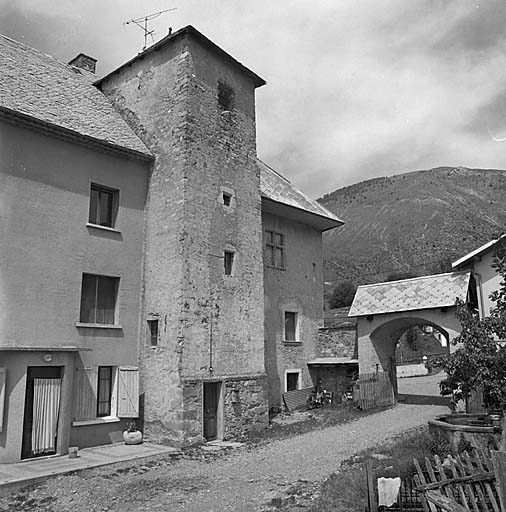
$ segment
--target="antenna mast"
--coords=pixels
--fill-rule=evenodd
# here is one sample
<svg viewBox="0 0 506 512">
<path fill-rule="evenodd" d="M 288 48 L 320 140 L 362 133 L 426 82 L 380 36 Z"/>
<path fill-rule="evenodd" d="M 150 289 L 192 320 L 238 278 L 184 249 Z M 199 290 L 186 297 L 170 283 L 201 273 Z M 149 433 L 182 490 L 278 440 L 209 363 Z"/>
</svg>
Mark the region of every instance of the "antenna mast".
<svg viewBox="0 0 506 512">
<path fill-rule="evenodd" d="M 158 17 L 162 14 L 172 11 L 176 10 L 178 8 L 173 8 L 165 10 L 155 13 L 151 14 L 138 18 L 129 20 L 124 23 L 124 25 L 134 24 L 143 30 L 144 34 L 144 46 L 142 50 L 143 52 L 147 46 L 147 40 L 148 36 L 151 36 L 153 43 L 154 41 L 153 33 L 155 33 L 154 29 L 148 30 L 148 22 Z"/>
</svg>

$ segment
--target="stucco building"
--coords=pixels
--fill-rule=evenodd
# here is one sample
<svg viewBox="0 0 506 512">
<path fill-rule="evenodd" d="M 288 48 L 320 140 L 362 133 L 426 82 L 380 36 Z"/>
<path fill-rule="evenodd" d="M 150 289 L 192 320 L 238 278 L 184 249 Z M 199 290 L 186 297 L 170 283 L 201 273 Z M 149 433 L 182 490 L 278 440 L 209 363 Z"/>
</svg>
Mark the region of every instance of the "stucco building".
<svg viewBox="0 0 506 512">
<path fill-rule="evenodd" d="M 52 411 L 60 410 L 54 452 L 64 453 L 69 444 L 83 447 L 118 440 L 126 418 L 139 416 L 149 440 L 181 444 L 203 439 L 232 438 L 267 425 L 269 407 L 278 406 L 285 389 L 310 384 L 307 362 L 314 357 L 318 330 L 322 321 L 322 283 L 321 232 L 343 223 L 256 158 L 255 89 L 266 83 L 192 27 L 187 27 L 164 38 L 99 81 L 92 74 L 95 60 L 82 55 L 67 65 L 3 37 L 1 51 L 13 62 L 7 66 L 12 83 L 2 84 L 11 103 L 1 99 L 2 125 L 1 187 L 2 247 L 10 257 L 0 267 L 0 377 L 4 383 L 0 456 L 2 462 L 19 458 L 23 435 L 28 438 L 28 403 L 35 403 L 28 391 L 34 378 L 58 380 L 61 395 L 51 394 Z M 20 407 L 26 420 L 18 420 Z"/>
</svg>

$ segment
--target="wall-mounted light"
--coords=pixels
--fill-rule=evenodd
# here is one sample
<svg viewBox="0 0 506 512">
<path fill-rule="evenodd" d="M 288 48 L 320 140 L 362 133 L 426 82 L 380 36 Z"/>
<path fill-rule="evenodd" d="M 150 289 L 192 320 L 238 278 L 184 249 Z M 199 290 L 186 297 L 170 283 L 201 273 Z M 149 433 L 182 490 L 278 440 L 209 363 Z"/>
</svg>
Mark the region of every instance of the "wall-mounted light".
<svg viewBox="0 0 506 512">
<path fill-rule="evenodd" d="M 51 354 L 48 353 L 43 356 L 43 360 L 48 363 L 52 361 L 53 357 L 52 354 Z"/>
</svg>

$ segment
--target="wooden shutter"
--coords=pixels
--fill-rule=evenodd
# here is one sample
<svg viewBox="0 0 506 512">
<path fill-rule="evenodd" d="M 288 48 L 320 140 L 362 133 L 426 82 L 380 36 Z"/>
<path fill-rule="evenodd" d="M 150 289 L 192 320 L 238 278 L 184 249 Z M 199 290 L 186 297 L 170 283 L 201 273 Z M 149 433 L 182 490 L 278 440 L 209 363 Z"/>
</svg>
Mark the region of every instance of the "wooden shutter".
<svg viewBox="0 0 506 512">
<path fill-rule="evenodd" d="M 4 368 L 0 368 L 0 432 L 4 431 L 3 430 L 4 405 L 5 401 L 6 377 L 6 369 Z"/>
<path fill-rule="evenodd" d="M 121 418 L 137 418 L 139 415 L 139 372 L 138 368 L 132 367 L 119 367 L 118 372 L 118 395 L 117 416 Z"/>
<path fill-rule="evenodd" d="M 97 367 L 88 368 L 76 368 L 74 383 L 74 421 L 84 421 L 94 419 L 96 418 L 97 398 L 97 391 L 98 371 Z"/>
</svg>

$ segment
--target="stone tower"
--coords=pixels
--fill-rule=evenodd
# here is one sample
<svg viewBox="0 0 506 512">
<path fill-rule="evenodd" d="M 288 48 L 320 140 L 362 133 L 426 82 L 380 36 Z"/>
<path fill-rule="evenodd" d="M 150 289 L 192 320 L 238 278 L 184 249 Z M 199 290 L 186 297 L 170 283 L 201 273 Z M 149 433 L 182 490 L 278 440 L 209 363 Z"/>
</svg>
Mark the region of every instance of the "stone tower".
<svg viewBox="0 0 506 512">
<path fill-rule="evenodd" d="M 255 88 L 265 84 L 262 79 L 246 68 L 192 27 L 188 26 L 166 37 L 102 79 L 98 85 L 155 156 L 149 187 L 146 218 L 143 309 L 140 348 L 141 385 L 144 398 L 144 429 L 150 439 L 180 444 L 203 439 L 236 437 L 251 428 L 260 429 L 269 424 L 264 360 L 263 273 L 260 180 L 256 159 Z"/>
</svg>

